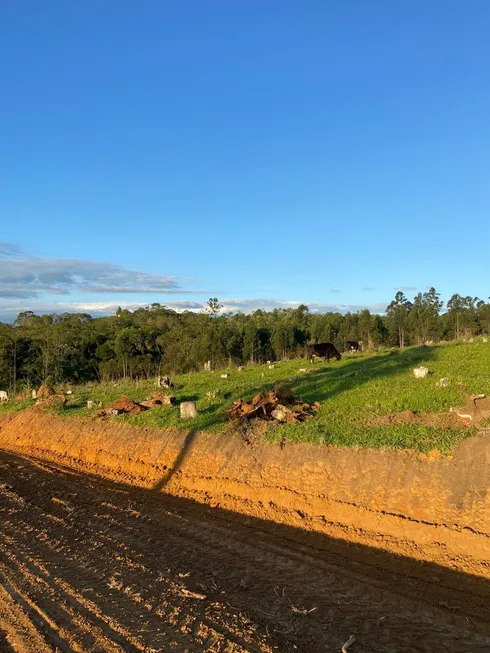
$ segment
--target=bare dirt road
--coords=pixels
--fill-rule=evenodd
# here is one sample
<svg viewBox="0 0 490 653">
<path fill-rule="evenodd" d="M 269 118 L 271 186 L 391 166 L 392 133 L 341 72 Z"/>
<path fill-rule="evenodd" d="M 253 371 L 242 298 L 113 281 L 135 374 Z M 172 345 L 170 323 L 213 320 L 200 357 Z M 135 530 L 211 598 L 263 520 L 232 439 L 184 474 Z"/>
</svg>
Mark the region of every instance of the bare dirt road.
<svg viewBox="0 0 490 653">
<path fill-rule="evenodd" d="M 351 634 L 357 636 L 348 653 L 490 652 L 489 581 L 377 551 L 197 504 L 192 501 L 120 484 L 31 459 L 0 452 L 0 651 L 39 653 L 46 651 L 227 651 L 301 651 L 310 653 L 340 650 Z"/>
</svg>

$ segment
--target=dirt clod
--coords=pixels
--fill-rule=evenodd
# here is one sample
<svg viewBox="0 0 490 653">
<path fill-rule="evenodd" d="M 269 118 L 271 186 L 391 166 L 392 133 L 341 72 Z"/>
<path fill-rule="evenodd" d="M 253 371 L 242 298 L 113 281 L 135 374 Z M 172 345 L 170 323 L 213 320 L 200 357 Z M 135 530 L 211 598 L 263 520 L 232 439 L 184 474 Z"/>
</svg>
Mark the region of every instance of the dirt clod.
<svg viewBox="0 0 490 653">
<path fill-rule="evenodd" d="M 109 404 L 104 408 L 98 411 L 99 416 L 111 415 L 128 414 L 136 415 L 146 410 L 162 406 L 174 406 L 176 402 L 174 395 L 165 395 L 161 393 L 154 393 L 150 399 L 139 402 L 136 402 L 127 396 L 123 396 L 117 400 Z"/>
<path fill-rule="evenodd" d="M 99 411 L 99 415 L 120 414 L 138 414 L 148 409 L 146 407 L 133 401 L 133 400 L 126 396 L 122 396 L 122 397 L 115 401 L 109 404 L 103 409 Z"/>
<path fill-rule="evenodd" d="M 465 396 L 466 401 L 464 406 L 453 407 L 450 409 L 450 413 L 456 416 L 465 423 L 469 423 L 479 425 L 482 421 L 490 416 L 490 398 L 483 394 L 475 395 L 470 395 L 464 386 L 460 385 L 461 390 Z"/>
<path fill-rule="evenodd" d="M 457 419 L 456 415 L 449 413 L 419 413 L 409 410 L 406 410 L 372 418 L 367 421 L 365 425 L 372 426 L 411 425 L 416 425 L 427 426 L 437 428 L 460 429 L 462 425 L 461 421 Z"/>
<path fill-rule="evenodd" d="M 55 394 L 55 392 L 53 388 L 47 385 L 43 384 L 42 384 L 38 390 L 37 393 L 37 399 L 42 399 L 46 398 Z"/>
<path fill-rule="evenodd" d="M 66 401 L 65 395 L 59 394 L 53 394 L 42 399 L 38 400 L 34 408 L 38 410 L 42 410 L 50 408 L 56 408 L 60 407 L 64 405 Z"/>
</svg>

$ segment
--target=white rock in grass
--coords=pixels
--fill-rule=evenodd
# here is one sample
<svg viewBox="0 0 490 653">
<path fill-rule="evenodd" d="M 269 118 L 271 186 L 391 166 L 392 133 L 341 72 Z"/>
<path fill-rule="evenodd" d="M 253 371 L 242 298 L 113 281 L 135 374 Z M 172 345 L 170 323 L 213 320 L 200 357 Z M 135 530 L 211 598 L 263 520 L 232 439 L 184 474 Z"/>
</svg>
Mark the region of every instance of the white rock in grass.
<svg viewBox="0 0 490 653">
<path fill-rule="evenodd" d="M 449 379 L 445 377 L 443 378 L 442 378 L 436 383 L 436 387 L 441 388 L 443 388 L 448 387 L 449 383 Z"/>
<path fill-rule="evenodd" d="M 192 401 L 188 401 L 180 403 L 180 418 L 185 419 L 196 418 L 197 414 L 196 402 Z"/>
<path fill-rule="evenodd" d="M 421 366 L 413 369 L 414 376 L 417 378 L 424 378 L 428 376 L 429 372 L 428 368 L 424 367 L 425 366 Z"/>
</svg>

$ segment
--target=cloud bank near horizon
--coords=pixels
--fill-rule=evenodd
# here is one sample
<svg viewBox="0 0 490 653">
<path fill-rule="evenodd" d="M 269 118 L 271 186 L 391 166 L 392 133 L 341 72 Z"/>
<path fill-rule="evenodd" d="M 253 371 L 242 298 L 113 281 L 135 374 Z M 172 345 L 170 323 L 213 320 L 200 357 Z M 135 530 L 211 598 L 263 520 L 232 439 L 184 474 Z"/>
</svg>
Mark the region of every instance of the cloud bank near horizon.
<svg viewBox="0 0 490 653">
<path fill-rule="evenodd" d="M 53 258 L 30 255 L 11 243 L 0 243 L 0 321 L 12 322 L 21 311 L 32 310 L 35 314 L 52 313 L 79 312 L 87 313 L 95 317 L 114 314 L 118 307 L 136 310 L 157 301 L 176 311 L 203 311 L 206 307 L 206 301 L 184 299 L 187 294 L 215 296 L 216 291 L 190 290 L 182 286 L 182 281 L 172 275 L 162 275 L 136 271 L 117 264 L 91 260 Z M 305 302 L 311 312 L 355 312 L 367 308 L 374 313 L 384 313 L 387 303 L 378 303 L 306 302 L 257 297 L 220 299 L 223 313 L 249 313 L 259 309 L 269 311 L 276 309 L 295 308 Z M 342 290 L 330 287 L 328 293 L 341 294 Z M 129 295 L 148 296 L 144 302 Z M 80 298 L 87 294 L 87 302 Z M 95 300 L 98 295 L 106 299 Z M 373 290 L 366 285 L 363 290 Z M 185 284 L 191 280 L 184 279 Z"/>
<path fill-rule="evenodd" d="M 41 302 L 26 302 L 17 300 L 6 303 L 0 303 L 0 321 L 12 322 L 21 311 L 30 310 L 39 315 L 46 313 L 55 313 L 59 314 L 67 312 L 80 313 L 87 313 L 94 317 L 113 315 L 119 307 L 132 311 L 149 306 L 148 302 Z M 231 299 L 220 301 L 223 306 L 222 313 L 250 313 L 256 310 L 270 311 L 276 309 L 296 308 L 302 304 L 306 304 L 312 313 L 335 312 L 343 313 L 354 312 L 367 308 L 373 313 L 383 313 L 386 308 L 386 303 L 381 303 L 370 305 L 310 303 L 259 298 L 249 299 Z M 178 312 L 188 311 L 197 312 L 203 311 L 207 306 L 206 302 L 200 302 L 188 300 L 178 300 L 161 303 L 165 306 Z"/>
<path fill-rule="evenodd" d="M 77 259 L 43 258 L 27 254 L 14 245 L 7 243 L 0 243 L 0 299 L 37 299 L 47 295 L 69 295 L 75 293 L 114 294 L 183 294 L 191 291 L 182 288 L 177 281 L 176 277 L 145 273 L 129 269 L 122 266 L 105 262 Z"/>
</svg>

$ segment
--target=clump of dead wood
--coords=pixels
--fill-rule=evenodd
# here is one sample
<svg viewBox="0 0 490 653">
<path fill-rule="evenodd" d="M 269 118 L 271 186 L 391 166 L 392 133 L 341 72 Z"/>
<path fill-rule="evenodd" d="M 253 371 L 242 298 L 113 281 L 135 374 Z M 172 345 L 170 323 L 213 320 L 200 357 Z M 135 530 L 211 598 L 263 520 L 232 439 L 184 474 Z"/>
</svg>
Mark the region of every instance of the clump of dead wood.
<svg viewBox="0 0 490 653">
<path fill-rule="evenodd" d="M 171 395 L 167 395 L 160 393 L 154 393 L 151 398 L 137 403 L 127 396 L 123 396 L 117 400 L 109 404 L 97 413 L 101 416 L 109 415 L 130 414 L 135 415 L 150 409 L 162 406 L 172 406 L 176 404 L 175 396 Z"/>
<path fill-rule="evenodd" d="M 232 407 L 228 412 L 228 416 L 232 419 L 239 420 L 244 420 L 254 418 L 292 424 L 302 422 L 313 417 L 320 407 L 320 403 L 309 404 L 295 397 L 290 388 L 280 385 L 276 385 L 272 390 L 259 393 L 249 402 L 238 400 L 234 401 Z"/>
</svg>

